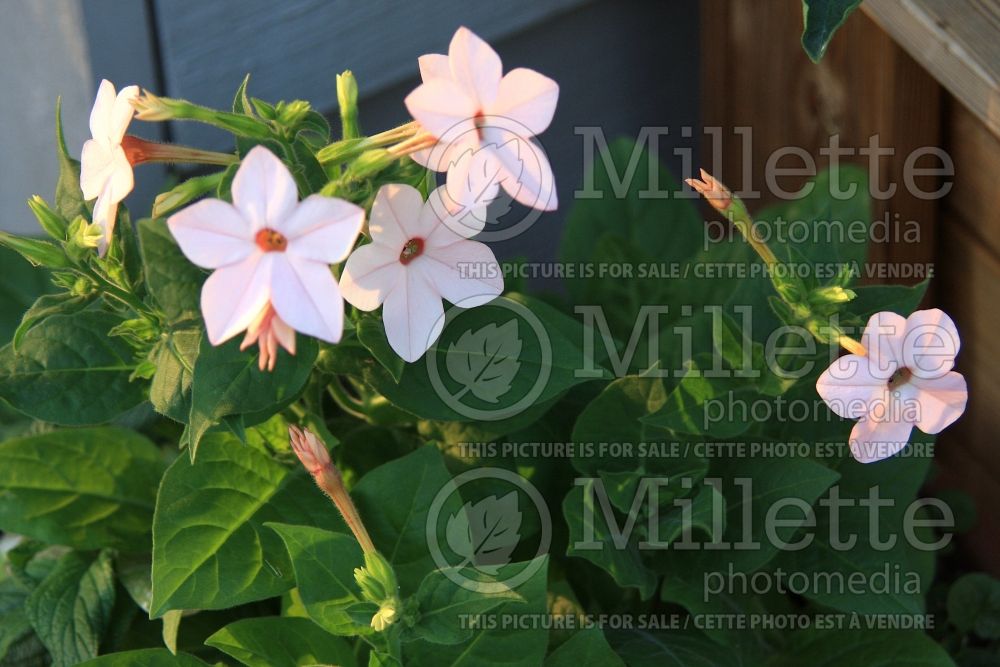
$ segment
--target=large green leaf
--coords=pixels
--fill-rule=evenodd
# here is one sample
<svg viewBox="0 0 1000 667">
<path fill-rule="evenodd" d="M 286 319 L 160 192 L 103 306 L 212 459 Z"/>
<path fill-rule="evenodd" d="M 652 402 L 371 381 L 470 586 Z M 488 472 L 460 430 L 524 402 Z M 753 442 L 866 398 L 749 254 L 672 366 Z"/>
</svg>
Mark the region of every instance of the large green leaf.
<svg viewBox="0 0 1000 667">
<path fill-rule="evenodd" d="M 294 357 L 281 350 L 275 369 L 271 371 L 261 371 L 258 367 L 258 354 L 239 350 L 240 342 L 235 339 L 218 346 L 213 346 L 205 335 L 202 339 L 191 383 L 191 408 L 189 422 L 189 448 L 194 459 L 202 436 L 223 418 L 232 415 L 252 414 L 265 419 L 295 398 L 304 385 L 312 369 L 318 349 L 315 339 L 299 335 Z"/>
<path fill-rule="evenodd" d="M 206 439 L 196 464 L 187 457 L 179 457 L 167 471 L 160 486 L 153 523 L 153 592 L 150 614 L 155 618 L 172 609 L 217 609 L 279 595 L 293 586 L 291 565 L 279 538 L 263 524 L 269 521 L 299 523 L 333 529 L 344 529 L 335 508 L 301 469 L 292 472 L 255 448 L 244 446 L 233 437 L 220 434 Z"/>
<path fill-rule="evenodd" d="M 158 412 L 178 422 L 186 423 L 190 416 L 191 406 L 191 388 L 194 368 L 198 355 L 204 333 L 200 328 L 190 327 L 166 331 L 150 356 L 157 367 L 150 386 L 150 401 Z"/>
<path fill-rule="evenodd" d="M 804 29 L 801 39 L 803 47 L 806 52 L 813 61 L 818 63 L 823 56 L 836 30 L 840 28 L 854 10 L 860 5 L 862 0 L 802 0 Z"/>
<path fill-rule="evenodd" d="M 811 586 L 802 592 L 804 596 L 833 609 L 864 614 L 920 614 L 924 612 L 924 599 L 933 575 L 934 552 L 916 548 L 908 542 L 905 515 L 927 476 L 931 461 L 926 456 L 897 456 L 873 464 L 861 464 L 848 457 L 834 461 L 841 478 L 835 487 L 841 506 L 835 510 L 825 505 L 816 509 L 815 541 L 807 549 L 784 552 L 778 563 L 790 571 L 806 573 L 814 582 L 827 575 L 836 575 L 846 581 L 865 581 L 867 586 Z M 879 507 L 876 514 L 870 505 L 873 492 L 890 504 Z M 916 537 L 932 543 L 935 539 L 917 531 Z"/>
<path fill-rule="evenodd" d="M 161 309 L 169 322 L 173 323 L 185 318 L 198 318 L 199 312 L 200 290 L 206 274 L 188 260 L 177 245 L 162 219 L 143 219 L 137 223 L 139 239 L 147 289 Z"/>
<path fill-rule="evenodd" d="M 205 667 L 206 663 L 191 655 L 184 653 L 173 654 L 165 648 L 151 648 L 110 654 L 82 663 L 80 667 Z"/>
<path fill-rule="evenodd" d="M 457 645 L 445 646 L 420 640 L 404 644 L 404 664 L 425 664 L 440 667 L 536 667 L 542 664 L 546 649 L 548 632 L 543 623 L 537 622 L 546 612 L 547 556 L 540 556 L 541 561 L 514 563 L 501 567 L 496 578 L 500 581 L 511 580 L 527 568 L 533 569 L 531 576 L 514 589 L 525 601 L 511 601 L 477 617 L 480 627 L 469 640 Z M 519 626 L 510 619 L 523 619 L 524 625 Z"/>
<path fill-rule="evenodd" d="M 76 665 L 97 655 L 99 644 L 108 625 L 115 596 L 114 579 L 110 555 L 106 552 L 87 555 L 71 552 L 62 559 L 54 570 L 28 597 L 25 604 L 26 613 L 36 633 L 51 654 L 54 667 Z"/>
<path fill-rule="evenodd" d="M 156 489 L 164 468 L 159 452 L 151 442 L 137 433 L 117 428 L 89 428 L 57 431 L 6 441 L 0 445 L 0 529 L 29 536 L 46 542 L 84 549 L 112 547 L 124 550 L 145 550 L 149 548 L 149 535 L 153 514 Z"/>
<path fill-rule="evenodd" d="M 117 316 L 96 310 L 85 310 L 71 315 L 54 315 L 44 320 L 26 333 L 16 353 L 10 344 L 0 350 L 0 396 L 21 412 L 42 420 L 65 425 L 88 425 L 106 422 L 139 404 L 144 398 L 142 384 L 129 379 L 135 366 L 131 349 L 123 339 L 109 335 L 110 330 L 121 322 Z"/>
<path fill-rule="evenodd" d="M 414 635 L 429 642 L 448 645 L 461 643 L 469 639 L 474 633 L 468 621 L 512 601 L 523 601 L 522 596 L 494 579 L 482 581 L 472 569 L 449 568 L 431 572 L 424 578 L 415 597 L 418 604 L 419 617 L 413 628 Z"/>
<path fill-rule="evenodd" d="M 615 644 L 616 651 L 629 667 L 739 667 L 743 664 L 738 654 L 730 648 L 716 644 L 697 632 L 685 630 L 666 632 L 655 632 L 637 631 L 628 633 L 621 641 Z"/>
<path fill-rule="evenodd" d="M 844 629 L 828 631 L 803 631 L 795 634 L 792 647 L 767 662 L 768 667 L 798 667 L 805 664 L 814 667 L 841 667 L 845 665 L 863 665 L 867 667 L 955 667 L 944 648 L 921 631 L 882 629 Z"/>
<path fill-rule="evenodd" d="M 286 617 L 259 617 L 239 620 L 226 626 L 212 635 L 205 641 L 207 645 L 218 649 L 249 667 L 297 667 L 301 665 L 329 664 L 344 667 L 356 667 L 356 662 L 351 645 L 344 640 L 326 632 L 309 619 Z"/>
<path fill-rule="evenodd" d="M 434 446 L 425 446 L 408 455 L 385 464 L 365 475 L 352 491 L 362 517 L 377 548 L 393 564 L 403 595 L 410 595 L 416 591 L 425 575 L 437 567 L 431 553 L 427 535 L 430 507 L 439 493 L 448 494 L 439 507 L 438 523 L 463 511 L 458 493 L 450 493 L 451 476 L 445 468 L 441 455 Z M 438 531 L 438 543 L 443 550 L 447 547 L 444 536 Z"/>
<path fill-rule="evenodd" d="M 0 287 L 0 341 L 7 342 L 12 338 L 22 319 L 22 314 L 30 308 L 36 299 L 52 289 L 48 281 L 49 275 L 48 271 L 34 267 L 17 253 L 5 247 L 0 247 L 0 263 L 4 268 L 5 278 Z"/>
<path fill-rule="evenodd" d="M 295 579 L 301 600 L 310 618 L 326 631 L 338 635 L 357 635 L 371 632 L 370 622 L 378 607 L 362 599 L 360 590 L 355 581 L 354 570 L 364 566 L 363 552 L 353 536 L 302 525 L 272 523 L 267 525 L 283 540 L 294 569 Z"/>
<path fill-rule="evenodd" d="M 592 379 L 579 372 L 587 367 L 583 348 L 586 332 L 580 323 L 542 302 L 522 295 L 509 294 L 483 306 L 466 310 L 453 310 L 441 336 L 421 360 L 406 366 L 398 383 L 390 371 L 367 354 L 347 355 L 345 350 L 332 350 L 320 360 L 325 369 L 358 377 L 403 410 L 424 418 L 451 421 L 493 421 L 513 418 L 558 396 L 573 386 Z M 598 377 L 605 373 L 600 367 L 601 357 L 592 361 Z"/>
<path fill-rule="evenodd" d="M 964 575 L 954 582 L 948 590 L 947 601 L 948 621 L 963 633 L 973 632 L 983 639 L 992 640 L 1000 639 L 1000 581 L 986 574 L 980 573 L 973 573 Z"/>
<path fill-rule="evenodd" d="M 625 667 L 625 663 L 611 648 L 600 629 L 593 627 L 578 631 L 548 656 L 545 661 L 544 667 Z"/>
</svg>

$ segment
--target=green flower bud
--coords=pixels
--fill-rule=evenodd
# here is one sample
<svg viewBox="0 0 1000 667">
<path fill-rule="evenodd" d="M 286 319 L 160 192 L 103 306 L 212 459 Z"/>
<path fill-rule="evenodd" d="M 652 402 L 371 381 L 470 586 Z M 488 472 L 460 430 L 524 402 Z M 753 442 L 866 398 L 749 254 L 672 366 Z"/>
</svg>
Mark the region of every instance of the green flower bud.
<svg viewBox="0 0 1000 667">
<path fill-rule="evenodd" d="M 360 130 L 358 122 L 358 110 L 357 106 L 358 94 L 357 82 L 352 72 L 348 70 L 336 76 L 338 102 L 341 120 L 343 139 L 352 139 L 360 136 Z"/>
<path fill-rule="evenodd" d="M 39 195 L 35 195 L 28 201 L 28 205 L 38 220 L 41 227 L 49 236 L 57 240 L 64 240 L 66 236 L 68 225 L 65 219 L 50 208 L 48 204 Z"/>
</svg>

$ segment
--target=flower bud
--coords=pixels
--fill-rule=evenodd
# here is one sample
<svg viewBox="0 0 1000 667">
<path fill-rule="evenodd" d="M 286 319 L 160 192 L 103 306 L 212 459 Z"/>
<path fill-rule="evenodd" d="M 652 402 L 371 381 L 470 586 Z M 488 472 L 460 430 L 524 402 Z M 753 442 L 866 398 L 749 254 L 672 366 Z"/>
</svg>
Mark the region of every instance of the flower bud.
<svg viewBox="0 0 1000 667">
<path fill-rule="evenodd" d="M 687 179 L 685 182 L 700 194 L 705 197 L 709 204 L 719 212 L 724 213 L 729 209 L 733 201 L 733 196 L 729 189 L 703 169 L 700 169 L 701 180 L 693 178 Z"/>
<path fill-rule="evenodd" d="M 31 199 L 28 200 L 28 205 L 38 220 L 41 227 L 48 235 L 54 239 L 62 241 L 66 238 L 68 225 L 65 219 L 50 208 L 43 198 L 35 194 Z"/>
<path fill-rule="evenodd" d="M 337 97 L 342 127 L 342 139 L 352 139 L 360 136 L 360 129 L 358 123 L 358 110 L 357 106 L 358 92 L 356 79 L 351 71 L 348 70 L 336 76 Z"/>
</svg>

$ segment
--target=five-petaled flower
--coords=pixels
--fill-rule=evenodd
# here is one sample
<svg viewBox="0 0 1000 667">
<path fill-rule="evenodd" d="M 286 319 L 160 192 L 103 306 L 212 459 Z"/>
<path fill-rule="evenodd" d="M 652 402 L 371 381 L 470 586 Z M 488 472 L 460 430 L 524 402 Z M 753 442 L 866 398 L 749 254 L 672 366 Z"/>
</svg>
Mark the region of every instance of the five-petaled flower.
<svg viewBox="0 0 1000 667">
<path fill-rule="evenodd" d="M 817 380 L 816 390 L 833 412 L 842 417 L 859 420 L 850 434 L 850 445 L 853 456 L 862 463 L 874 462 L 896 454 L 907 444 L 913 425 L 928 434 L 936 434 L 958 419 L 965 410 L 968 393 L 964 376 L 952 370 L 960 345 L 958 332 L 951 318 L 939 309 L 916 311 L 907 318 L 890 312 L 878 312 L 869 319 L 861 343 L 868 351 L 867 355 L 848 354 L 836 360 Z"/>
<path fill-rule="evenodd" d="M 134 115 L 134 110 L 130 102 L 139 96 L 139 87 L 134 85 L 126 87 L 116 94 L 114 85 L 109 80 L 102 80 L 91 113 L 89 123 L 92 138 L 84 143 L 81 156 L 80 186 L 85 200 L 96 199 L 93 212 L 93 222 L 101 227 L 103 235 L 98 244 L 98 252 L 103 256 L 109 245 L 116 219 L 119 203 L 130 193 L 134 186 L 132 166 L 122 145 L 125 133 Z"/>
<path fill-rule="evenodd" d="M 487 43 L 463 26 L 453 35 L 448 54 L 430 54 L 419 57 L 419 67 L 423 82 L 404 100 L 408 110 L 424 129 L 438 140 L 434 147 L 411 154 L 414 160 L 434 171 L 447 171 L 447 198 L 443 200 L 451 213 L 477 209 L 495 198 L 501 185 L 517 202 L 541 210 L 555 210 L 558 204 L 551 167 L 543 151 L 531 138 L 545 130 L 552 120 L 560 90 L 553 80 L 529 69 L 517 68 L 503 75 L 500 57 Z"/>
<path fill-rule="evenodd" d="M 345 265 L 340 285 L 345 299 L 359 309 L 371 311 L 382 305 L 385 330 L 391 347 L 407 362 L 414 362 L 437 340 L 444 325 L 443 298 L 466 309 L 490 302 L 503 291 L 503 277 L 493 252 L 484 244 L 467 239 L 453 231 L 459 225 L 450 225 L 440 217 L 442 188 L 433 191 L 425 203 L 416 188 L 407 185 L 389 184 L 380 189 L 373 204 L 369 224 L 372 242 L 355 250 Z"/>
<path fill-rule="evenodd" d="M 333 343 L 340 341 L 343 325 L 343 300 L 329 265 L 343 261 L 351 250 L 364 222 L 364 210 L 352 203 L 315 194 L 298 203 L 296 184 L 287 167 L 269 150 L 258 145 L 247 154 L 232 181 L 232 204 L 216 199 L 205 199 L 169 217 L 167 224 L 187 258 L 200 267 L 215 270 L 202 287 L 201 306 L 210 342 L 216 346 L 247 329 L 245 344 L 260 343 L 260 368 L 273 368 L 278 344 L 294 355 L 294 330 Z"/>
</svg>

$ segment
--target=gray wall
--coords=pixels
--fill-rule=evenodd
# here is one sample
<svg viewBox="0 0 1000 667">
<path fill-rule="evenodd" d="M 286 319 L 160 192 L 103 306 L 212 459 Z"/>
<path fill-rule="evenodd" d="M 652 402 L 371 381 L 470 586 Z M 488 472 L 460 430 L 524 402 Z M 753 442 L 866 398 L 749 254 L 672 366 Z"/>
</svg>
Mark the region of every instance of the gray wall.
<svg viewBox="0 0 1000 667">
<path fill-rule="evenodd" d="M 80 0 L 0 0 L 7 12 L 0 27 L 0 84 L 15 94 L 4 99 L 5 118 L 18 117 L 17 125 L 0 128 L 2 152 L 27 157 L 32 167 L 12 177 L 8 160 L 0 177 L 2 224 L 6 229 L 31 223 L 22 200 L 36 191 L 48 196 L 55 184 L 51 122 L 55 95 L 62 92 L 71 151 L 79 151 L 96 82 L 104 76 L 120 84 L 138 83 L 162 93 L 209 105 L 226 106 L 246 71 L 251 73 L 251 94 L 270 100 L 304 98 L 331 112 L 335 102 L 334 74 L 352 68 L 360 81 L 363 127 L 374 132 L 408 120 L 401 100 L 418 83 L 416 57 L 425 52 L 444 52 L 453 29 L 464 23 L 494 43 L 507 68 L 524 66 L 539 70 L 560 82 L 560 103 L 552 126 L 541 138 L 554 167 L 561 205 L 557 212 L 543 216 L 527 233 L 495 246 L 499 256 L 544 260 L 554 257 L 562 222 L 584 171 L 582 139 L 573 132 L 578 125 L 601 126 L 608 137 L 637 134 L 643 126 L 670 126 L 670 136 L 660 144 L 661 157 L 676 167 L 673 149 L 695 143 L 680 136 L 680 125 L 698 126 L 698 9 L 696 0 L 509 0 L 503 3 L 448 0 L 424 2 L 321 0 L 156 0 L 86 0 L 81 11 Z M 134 123 L 133 128 L 151 135 L 204 146 L 226 147 L 226 136 L 198 126 Z M 136 217 L 144 213 L 163 174 L 143 165 L 137 174 L 138 192 L 129 201 Z M 16 102 L 26 94 L 36 99 L 29 110 Z M 9 20 L 10 9 L 33 20 Z"/>
</svg>

